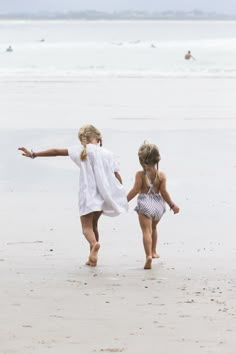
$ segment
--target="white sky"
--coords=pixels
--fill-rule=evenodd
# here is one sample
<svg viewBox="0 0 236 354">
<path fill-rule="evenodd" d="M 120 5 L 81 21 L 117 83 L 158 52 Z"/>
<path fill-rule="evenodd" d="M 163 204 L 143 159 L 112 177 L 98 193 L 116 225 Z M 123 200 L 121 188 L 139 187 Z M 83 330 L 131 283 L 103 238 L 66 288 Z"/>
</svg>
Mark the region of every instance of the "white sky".
<svg viewBox="0 0 236 354">
<path fill-rule="evenodd" d="M 236 14 L 236 0 L 0 0 L 0 12 L 11 12 L 40 11 L 44 10 L 55 11 L 65 11 L 72 10 L 77 11 L 89 9 L 90 10 L 92 9 L 100 11 L 112 11 L 125 10 L 129 9 L 134 10 L 160 11 L 167 10 L 186 10 L 199 9 L 205 11 L 212 11 L 220 13 Z"/>
</svg>

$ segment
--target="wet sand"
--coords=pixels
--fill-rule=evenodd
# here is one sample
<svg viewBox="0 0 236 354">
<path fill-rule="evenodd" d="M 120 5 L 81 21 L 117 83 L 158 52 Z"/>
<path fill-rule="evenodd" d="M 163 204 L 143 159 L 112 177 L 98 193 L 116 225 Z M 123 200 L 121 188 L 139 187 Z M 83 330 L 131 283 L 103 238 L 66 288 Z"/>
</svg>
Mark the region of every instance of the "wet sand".
<svg viewBox="0 0 236 354">
<path fill-rule="evenodd" d="M 1 284 L 1 305 L 0 328 L 1 354 L 43 354 L 112 353 L 117 352 L 142 354 L 147 351 L 158 352 L 162 354 L 183 353 L 210 353 L 235 354 L 236 308 L 236 245 L 234 227 L 234 217 L 236 189 L 235 184 L 236 164 L 235 160 L 236 130 L 156 130 L 145 132 L 120 131 L 104 130 L 104 145 L 115 152 L 120 160 L 121 172 L 126 190 L 132 187 L 135 172 L 139 167 L 136 154 L 139 144 L 146 138 L 159 144 L 162 158 L 160 168 L 167 172 L 168 188 L 182 212 L 176 216 L 167 210 L 159 227 L 159 247 L 160 259 L 155 259 L 151 270 L 143 270 L 145 259 L 137 217 L 133 209 L 135 202 L 131 202 L 129 213 L 116 218 L 102 217 L 100 224 L 101 246 L 97 268 L 85 266 L 88 253 L 88 246 L 81 233 L 77 206 L 78 172 L 75 165 L 67 158 L 29 160 L 20 156 L 16 150 L 21 144 L 31 148 L 66 147 L 76 142 L 76 131 L 34 130 L 23 131 L 9 130 L 0 132 L 2 153 L 0 175 L 1 198 L 0 203 L 1 225 L 0 268 Z M 129 149 L 124 142 L 130 142 Z"/>
</svg>

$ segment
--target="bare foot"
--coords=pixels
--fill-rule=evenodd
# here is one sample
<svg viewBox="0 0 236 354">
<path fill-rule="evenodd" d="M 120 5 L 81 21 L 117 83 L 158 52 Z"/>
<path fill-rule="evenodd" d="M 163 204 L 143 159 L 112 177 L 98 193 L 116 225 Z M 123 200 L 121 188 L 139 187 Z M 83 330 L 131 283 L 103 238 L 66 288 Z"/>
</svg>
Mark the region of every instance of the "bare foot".
<svg viewBox="0 0 236 354">
<path fill-rule="evenodd" d="M 89 259 L 87 263 L 89 263 L 88 265 L 95 267 L 97 264 L 97 256 L 100 246 L 100 245 L 97 241 L 94 246 L 92 248 L 90 254 Z"/>
<path fill-rule="evenodd" d="M 153 259 L 156 258 L 160 258 L 160 255 L 156 253 L 153 253 L 152 257 Z"/>
<path fill-rule="evenodd" d="M 144 269 L 151 269 L 152 267 L 152 257 L 150 256 L 148 256 L 146 260 L 146 262 L 144 266 Z"/>
<path fill-rule="evenodd" d="M 88 259 L 85 264 L 85 265 L 90 266 L 91 264 L 90 263 L 89 256 Z M 90 252 L 91 254 L 92 247 L 90 245 Z"/>
</svg>

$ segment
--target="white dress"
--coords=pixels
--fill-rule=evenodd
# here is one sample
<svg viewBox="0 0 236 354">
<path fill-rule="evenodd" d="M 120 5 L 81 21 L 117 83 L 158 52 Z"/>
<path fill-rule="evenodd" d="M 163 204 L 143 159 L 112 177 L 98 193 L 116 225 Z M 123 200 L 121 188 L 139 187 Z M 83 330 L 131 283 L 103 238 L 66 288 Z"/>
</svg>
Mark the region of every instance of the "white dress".
<svg viewBox="0 0 236 354">
<path fill-rule="evenodd" d="M 80 169 L 79 192 L 79 210 L 81 216 L 96 211 L 103 211 L 103 214 L 110 216 L 116 216 L 123 212 L 128 211 L 128 204 L 125 191 L 123 186 L 113 174 L 119 170 L 118 165 L 115 161 L 112 153 L 108 150 L 94 144 L 87 144 L 87 158 L 85 161 L 81 161 L 80 156 L 83 147 L 79 145 L 68 148 L 68 152 L 70 157 Z"/>
</svg>

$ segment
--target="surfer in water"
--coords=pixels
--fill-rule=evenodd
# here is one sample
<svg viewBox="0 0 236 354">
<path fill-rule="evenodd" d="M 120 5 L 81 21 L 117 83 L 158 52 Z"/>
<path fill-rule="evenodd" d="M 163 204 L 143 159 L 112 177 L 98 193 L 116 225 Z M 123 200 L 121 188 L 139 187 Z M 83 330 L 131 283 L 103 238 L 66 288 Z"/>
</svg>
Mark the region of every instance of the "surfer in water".
<svg viewBox="0 0 236 354">
<path fill-rule="evenodd" d="M 191 59 L 196 60 L 192 55 L 191 52 L 192 51 L 188 51 L 185 55 L 185 60 L 187 60 Z"/>
</svg>

